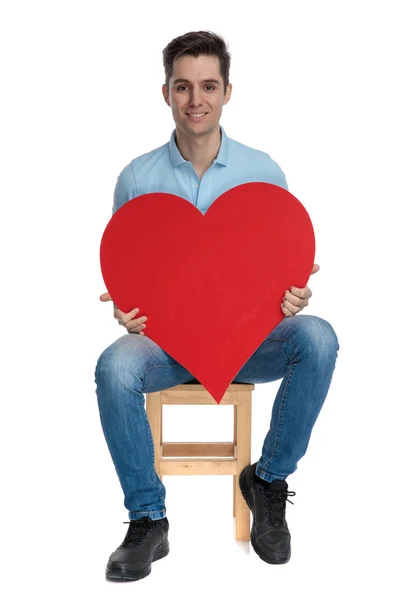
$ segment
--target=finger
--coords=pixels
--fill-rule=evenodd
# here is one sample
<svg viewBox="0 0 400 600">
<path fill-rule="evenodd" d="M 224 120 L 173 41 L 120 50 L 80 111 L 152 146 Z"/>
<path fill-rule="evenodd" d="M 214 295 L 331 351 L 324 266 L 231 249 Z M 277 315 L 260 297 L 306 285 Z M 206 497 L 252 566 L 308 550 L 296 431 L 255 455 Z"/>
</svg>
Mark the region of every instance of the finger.
<svg viewBox="0 0 400 600">
<path fill-rule="evenodd" d="M 285 299 L 283 302 L 284 307 L 293 315 L 296 314 L 301 311 L 303 307 L 294 305 L 287 300 Z"/>
<path fill-rule="evenodd" d="M 286 299 L 291 305 L 297 306 L 301 306 L 304 301 L 302 299 L 286 290 L 285 289 L 285 293 L 282 299 L 283 303 Z"/>
<path fill-rule="evenodd" d="M 99 298 L 102 302 L 112 301 L 110 294 L 108 292 L 104 292 L 106 293 L 101 294 Z"/>
<path fill-rule="evenodd" d="M 147 317 L 143 316 L 138 319 L 133 319 L 129 321 L 124 323 L 128 330 L 131 331 L 140 328 L 142 329 L 146 327 L 145 322 L 146 320 L 147 322 Z M 144 327 L 141 326 L 144 325 Z"/>
<path fill-rule="evenodd" d="M 306 299 L 311 298 L 312 294 L 311 289 L 307 286 L 304 288 L 299 288 L 292 286 L 291 285 L 290 290 L 285 290 L 285 294 L 287 291 L 287 293 L 302 299 Z"/>
<path fill-rule="evenodd" d="M 312 268 L 311 275 L 312 275 L 316 273 L 320 270 L 320 266 L 318 264 L 314 264 Z"/>
<path fill-rule="evenodd" d="M 128 313 L 126 313 L 118 309 L 115 312 L 114 316 L 119 320 L 125 325 L 130 321 L 133 320 L 139 311 L 139 308 L 134 309 Z"/>
<path fill-rule="evenodd" d="M 303 308 L 308 305 L 308 298 L 302 299 L 286 290 L 284 296 L 281 301 L 283 301 L 287 300 L 291 305 L 296 307 Z"/>
<path fill-rule="evenodd" d="M 284 315 L 287 317 L 293 316 L 293 315 L 283 303 L 281 303 L 281 309 Z"/>
<path fill-rule="evenodd" d="M 140 309 L 141 308 L 137 307 L 133 309 L 125 315 L 130 316 L 130 320 L 131 319 L 136 315 L 139 313 Z"/>
<path fill-rule="evenodd" d="M 146 328 L 146 324 L 142 323 L 144 324 L 136 325 L 137 326 L 127 325 L 126 327 L 129 333 L 139 333 L 145 329 Z"/>
</svg>

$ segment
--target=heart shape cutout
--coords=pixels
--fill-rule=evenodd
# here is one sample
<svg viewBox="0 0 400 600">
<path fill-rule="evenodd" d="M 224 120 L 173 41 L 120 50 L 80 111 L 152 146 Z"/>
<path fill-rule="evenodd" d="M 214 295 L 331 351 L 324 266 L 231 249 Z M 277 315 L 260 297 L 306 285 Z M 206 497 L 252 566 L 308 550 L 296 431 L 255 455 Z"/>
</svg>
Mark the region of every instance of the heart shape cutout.
<svg viewBox="0 0 400 600">
<path fill-rule="evenodd" d="M 125 313 L 139 306 L 141 315 L 147 315 L 145 334 L 189 371 L 208 391 L 218 404 L 238 372 L 259 346 L 284 317 L 280 307 L 285 290 L 293 286 L 301 288 L 306 286 L 313 266 L 315 251 L 315 241 L 312 223 L 304 206 L 288 191 L 275 185 L 261 182 L 250 182 L 230 189 L 215 200 L 204 215 L 189 201 L 169 193 L 148 193 L 128 201 L 113 216 L 106 227 L 100 244 L 100 261 L 104 283 L 114 302 Z"/>
</svg>

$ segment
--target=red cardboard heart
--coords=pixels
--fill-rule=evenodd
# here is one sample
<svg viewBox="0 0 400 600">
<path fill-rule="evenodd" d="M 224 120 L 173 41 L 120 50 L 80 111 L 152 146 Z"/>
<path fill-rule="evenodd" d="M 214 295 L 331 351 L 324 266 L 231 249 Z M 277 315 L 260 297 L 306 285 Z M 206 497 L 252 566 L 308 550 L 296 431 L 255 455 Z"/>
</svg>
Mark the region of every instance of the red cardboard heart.
<svg viewBox="0 0 400 600">
<path fill-rule="evenodd" d="M 124 312 L 140 307 L 139 316 L 147 315 L 145 334 L 188 370 L 209 392 L 218 405 L 228 387 L 247 360 L 284 317 L 280 307 L 285 290 L 293 286 L 301 288 L 306 286 L 313 266 L 315 251 L 314 231 L 308 214 L 301 202 L 283 188 L 268 183 L 252 182 L 233 187 L 215 200 L 204 215 L 187 200 L 169 193 L 148 193 L 130 200 L 115 213 L 105 229 L 100 245 L 100 259 L 103 278 L 107 289 L 116 305 Z"/>
</svg>

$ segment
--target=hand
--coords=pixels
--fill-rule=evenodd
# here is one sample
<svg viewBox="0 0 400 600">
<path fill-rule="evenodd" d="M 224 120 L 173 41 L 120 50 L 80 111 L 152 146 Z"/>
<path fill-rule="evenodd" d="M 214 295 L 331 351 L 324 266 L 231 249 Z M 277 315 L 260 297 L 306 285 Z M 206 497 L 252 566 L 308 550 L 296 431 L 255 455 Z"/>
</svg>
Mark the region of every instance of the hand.
<svg viewBox="0 0 400 600">
<path fill-rule="evenodd" d="M 283 298 L 283 302 L 281 304 L 281 309 L 285 316 L 285 317 L 289 317 L 293 316 L 301 311 L 306 306 L 308 306 L 308 301 L 312 294 L 311 289 L 307 286 L 304 288 L 298 288 L 291 286 L 290 290 L 285 290 L 285 294 Z M 319 271 L 320 268 L 318 264 L 314 264 L 312 268 L 311 275 L 312 275 Z"/>
<path fill-rule="evenodd" d="M 143 316 L 137 319 L 133 317 L 139 312 L 139 308 L 134 309 L 128 313 L 124 313 L 123 311 L 119 310 L 114 302 L 114 317 L 117 319 L 119 324 L 125 326 L 129 334 L 130 333 L 136 333 L 141 335 L 145 335 L 143 330 L 147 327 L 143 322 L 147 321 L 147 316 Z M 107 292 L 101 295 L 99 299 L 103 302 L 112 301 L 111 295 Z"/>
</svg>

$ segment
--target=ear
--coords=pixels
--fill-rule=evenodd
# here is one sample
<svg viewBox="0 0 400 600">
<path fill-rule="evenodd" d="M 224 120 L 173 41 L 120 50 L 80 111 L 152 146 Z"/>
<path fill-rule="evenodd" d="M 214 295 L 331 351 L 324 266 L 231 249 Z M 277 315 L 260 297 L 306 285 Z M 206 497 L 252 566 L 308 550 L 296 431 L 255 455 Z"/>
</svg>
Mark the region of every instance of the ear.
<svg viewBox="0 0 400 600">
<path fill-rule="evenodd" d="M 165 102 L 170 106 L 168 94 L 168 90 L 166 84 L 163 84 L 162 87 L 162 91 L 164 98 Z"/>
<path fill-rule="evenodd" d="M 231 96 L 232 90 L 232 85 L 230 82 L 227 87 L 227 89 L 224 98 L 223 105 L 227 104 Z"/>
</svg>

